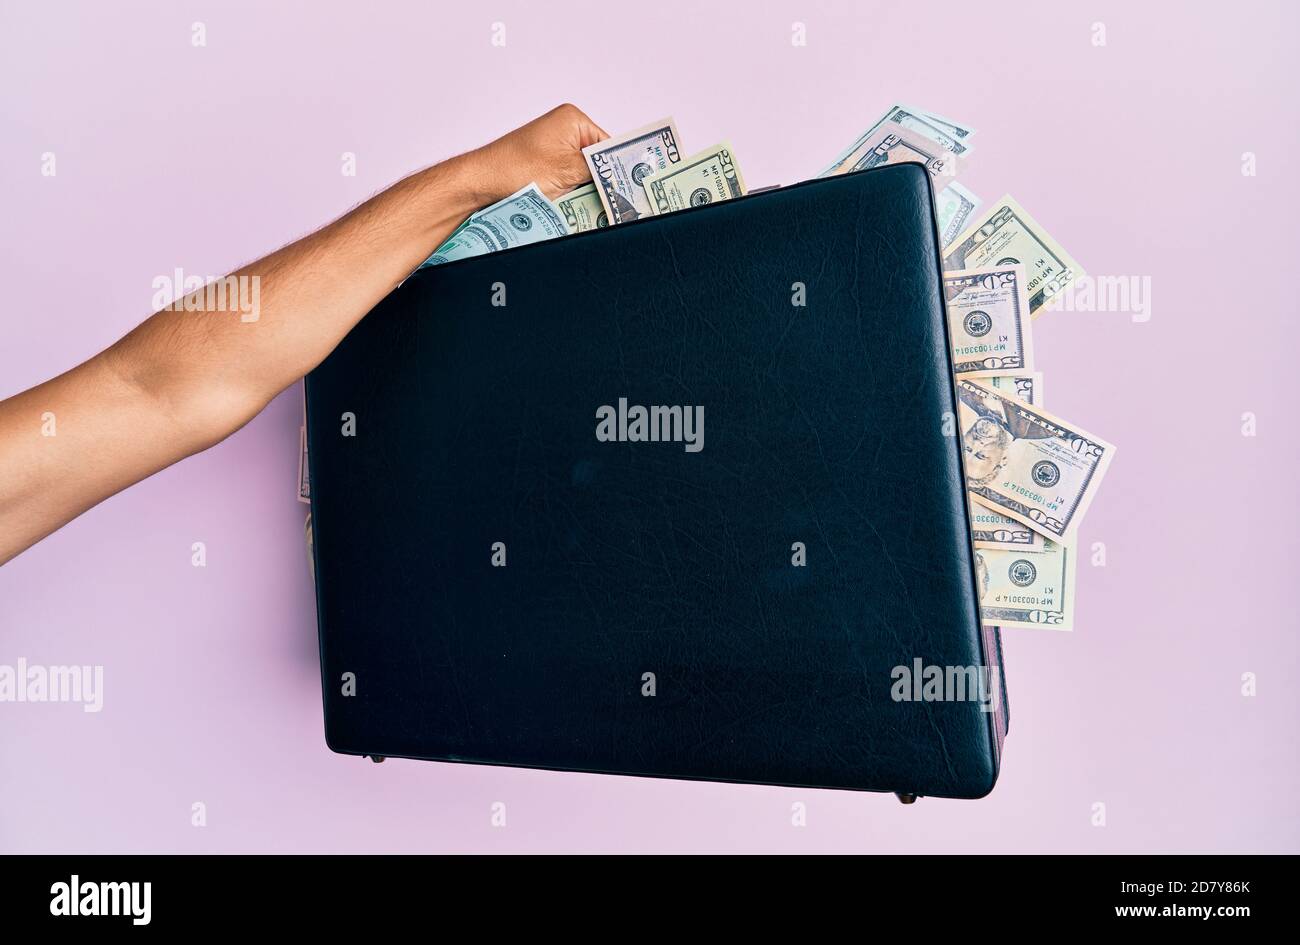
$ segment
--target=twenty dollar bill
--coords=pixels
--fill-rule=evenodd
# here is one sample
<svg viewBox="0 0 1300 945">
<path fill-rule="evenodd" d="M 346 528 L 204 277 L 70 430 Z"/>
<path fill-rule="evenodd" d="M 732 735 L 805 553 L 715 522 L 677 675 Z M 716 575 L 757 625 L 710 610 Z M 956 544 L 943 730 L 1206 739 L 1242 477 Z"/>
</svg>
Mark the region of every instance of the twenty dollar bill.
<svg viewBox="0 0 1300 945">
<path fill-rule="evenodd" d="M 962 432 L 967 488 L 977 500 L 1053 540 L 1071 544 L 1078 525 L 1100 485 L 1116 449 L 1113 445 L 1033 405 L 972 380 L 958 378 L 957 383 L 959 425 Z"/>
<path fill-rule="evenodd" d="M 1003 548 L 1042 551 L 1046 540 L 1041 534 L 985 504 L 977 497 L 973 496 L 970 506 L 973 541 L 976 548 Z M 1032 405 L 1043 406 L 1043 376 L 1041 371 L 979 378 L 981 382 L 1000 392 L 1020 399 Z"/>
<path fill-rule="evenodd" d="M 1042 628 L 1069 630 L 1073 628 L 1074 588 L 1076 574 L 1075 549 L 1049 540 L 1041 551 L 977 549 L 975 553 L 983 622 L 994 626 L 1033 629 Z"/>
<path fill-rule="evenodd" d="M 960 376 L 992 376 L 1028 370 L 1033 366 L 1031 325 L 1024 267 L 1018 263 L 973 270 L 945 271 L 943 278 L 948 321 L 953 346 L 954 372 Z"/>
<path fill-rule="evenodd" d="M 1020 399 L 1032 405 L 1043 406 L 1043 374 L 1039 372 L 1016 372 L 1018 373 L 979 378 L 980 382 L 1000 392 Z"/>
</svg>

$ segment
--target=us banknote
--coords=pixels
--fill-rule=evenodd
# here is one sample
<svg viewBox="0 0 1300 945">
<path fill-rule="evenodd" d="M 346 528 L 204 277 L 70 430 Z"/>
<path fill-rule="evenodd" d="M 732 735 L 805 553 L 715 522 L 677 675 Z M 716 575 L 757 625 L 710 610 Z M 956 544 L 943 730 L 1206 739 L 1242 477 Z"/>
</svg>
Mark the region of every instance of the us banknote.
<svg viewBox="0 0 1300 945">
<path fill-rule="evenodd" d="M 1008 194 L 1000 199 L 948 247 L 944 254 L 944 267 L 952 270 L 973 269 L 1019 262 L 1025 266 L 1031 316 L 1036 316 L 1050 298 L 1085 274 L 1082 269 L 1065 250 Z"/>
<path fill-rule="evenodd" d="M 304 531 L 309 571 L 314 584 L 315 577 L 314 564 L 314 542 L 312 520 L 310 510 L 306 517 L 304 525 Z"/>
<path fill-rule="evenodd" d="M 533 243 L 567 234 L 568 230 L 556 207 L 544 196 L 536 183 L 530 183 L 515 193 L 471 215 L 422 265 L 429 266 Z"/>
<path fill-rule="evenodd" d="M 471 228 L 466 224 L 457 229 L 425 262 L 422 266 L 432 266 L 460 259 L 491 253 L 498 248 L 487 232 L 477 227 Z"/>
<path fill-rule="evenodd" d="M 953 349 L 954 372 L 962 377 L 992 376 L 1033 369 L 1033 346 L 1024 266 L 1018 263 L 979 269 L 946 271 L 943 276 L 946 306 Z"/>
<path fill-rule="evenodd" d="M 672 118 L 666 118 L 635 131 L 602 141 L 581 150 L 609 220 L 616 224 L 639 218 L 652 212 L 643 184 L 645 178 L 681 160 L 678 133 Z"/>
<path fill-rule="evenodd" d="M 984 504 L 978 496 L 971 495 L 970 508 L 974 543 L 977 548 L 1007 548 L 1042 551 L 1046 539 L 1039 533 Z M 1040 371 L 980 378 L 981 382 L 1000 392 L 1039 406 L 1043 403 L 1043 376 Z"/>
<path fill-rule="evenodd" d="M 886 122 L 870 133 L 860 138 L 855 147 L 846 152 L 839 161 L 822 172 L 818 177 L 828 177 L 903 162 L 921 163 L 936 179 L 936 189 L 943 186 L 943 182 L 955 176 L 959 170 L 957 155 L 947 150 L 940 142 L 921 133 Z"/>
<path fill-rule="evenodd" d="M 1023 400 L 1031 405 L 1043 406 L 1044 402 L 1043 388 L 1044 384 L 1042 372 L 1033 371 L 978 378 L 982 382 L 1000 393 Z"/>
<path fill-rule="evenodd" d="M 729 145 L 724 142 L 669 166 L 646 177 L 643 182 L 651 213 L 656 215 L 743 196 L 746 192 L 743 176 Z"/>
<path fill-rule="evenodd" d="M 972 146 L 969 139 L 975 134 L 975 129 L 939 115 L 934 112 L 905 105 L 895 107 L 901 115 L 909 115 L 916 116 L 919 120 L 944 132 L 957 144 L 963 145 L 966 151 L 970 150 Z"/>
<path fill-rule="evenodd" d="M 300 501 L 310 504 L 310 483 L 308 461 L 307 439 L 304 424 L 300 429 L 300 457 L 298 479 L 298 497 Z"/>
<path fill-rule="evenodd" d="M 967 487 L 974 498 L 1051 539 L 1071 544 L 1078 525 L 1102 481 L 1115 452 L 1115 446 L 1040 408 L 974 380 L 957 378 L 959 425 L 962 434 Z"/>
<path fill-rule="evenodd" d="M 941 248 L 945 248 L 951 244 L 955 238 L 967 228 L 982 201 L 975 195 L 956 181 L 952 181 L 935 193 L 935 207 L 940 237 Z"/>
<path fill-rule="evenodd" d="M 1029 551 L 1042 551 L 1046 540 L 1041 534 L 989 507 L 972 497 L 970 507 L 973 542 L 976 548 L 1001 549 L 1023 549 Z"/>
<path fill-rule="evenodd" d="M 554 204 L 562 217 L 569 232 L 576 233 L 609 226 L 609 219 L 594 183 L 587 183 L 558 199 Z"/>
<path fill-rule="evenodd" d="M 843 165 L 849 156 L 860 151 L 868 140 L 879 133 L 880 129 L 890 124 L 921 135 L 937 142 L 946 150 L 958 155 L 969 153 L 971 146 L 968 139 L 974 134 L 974 129 L 967 128 L 939 119 L 929 118 L 923 111 L 899 105 L 895 105 L 836 158 L 818 177 L 828 176 L 835 167 Z"/>
<path fill-rule="evenodd" d="M 1073 630 L 1076 550 L 1048 539 L 1042 551 L 977 549 L 975 555 L 982 619 L 985 624 L 1005 628 Z"/>
</svg>

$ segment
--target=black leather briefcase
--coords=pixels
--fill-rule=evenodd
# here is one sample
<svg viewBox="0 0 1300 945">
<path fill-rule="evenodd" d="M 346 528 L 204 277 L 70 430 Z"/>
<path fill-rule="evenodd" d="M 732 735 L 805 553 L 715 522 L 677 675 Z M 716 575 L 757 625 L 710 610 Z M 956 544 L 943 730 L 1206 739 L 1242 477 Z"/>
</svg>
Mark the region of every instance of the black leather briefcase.
<svg viewBox="0 0 1300 945">
<path fill-rule="evenodd" d="M 918 164 L 835 177 L 418 271 L 370 313 L 306 382 L 326 741 L 337 752 L 642 775 L 979 798 L 995 784 L 1006 717 L 998 636 L 980 623 L 930 181 Z"/>
</svg>

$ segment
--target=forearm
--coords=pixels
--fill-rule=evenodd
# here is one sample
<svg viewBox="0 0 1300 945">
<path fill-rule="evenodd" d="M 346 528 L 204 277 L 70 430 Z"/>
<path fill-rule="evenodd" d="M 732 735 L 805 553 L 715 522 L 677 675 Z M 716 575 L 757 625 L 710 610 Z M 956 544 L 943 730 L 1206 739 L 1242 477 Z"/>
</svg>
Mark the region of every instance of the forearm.
<svg viewBox="0 0 1300 945">
<path fill-rule="evenodd" d="M 154 315 L 106 351 L 62 375 L 0 403 L 0 564 L 117 491 L 228 436 L 255 416 L 275 395 L 319 364 L 360 319 L 430 254 L 466 216 L 534 180 L 552 199 L 590 178 L 581 150 L 606 135 L 573 105 L 563 105 L 481 148 L 408 177 L 323 229 L 250 265 Z"/>
<path fill-rule="evenodd" d="M 106 351 L 52 380 L 0 403 L 0 563 L 119 490 L 225 438 L 253 418 L 275 395 L 316 366 L 369 310 L 426 258 L 466 215 L 495 198 L 491 181 L 473 160 L 463 156 L 414 174 L 324 228 L 234 273 L 257 279 L 255 320 L 229 297 L 221 311 L 186 311 L 184 304 L 159 311 Z"/>
<path fill-rule="evenodd" d="M 324 228 L 232 273 L 257 304 L 215 311 L 163 310 L 150 318 L 103 354 L 113 372 L 164 405 L 182 427 L 182 434 L 196 446 L 211 445 L 243 425 L 283 389 L 317 366 L 358 321 L 418 266 L 467 215 L 499 195 L 468 158 L 460 157 L 411 175 Z"/>
</svg>

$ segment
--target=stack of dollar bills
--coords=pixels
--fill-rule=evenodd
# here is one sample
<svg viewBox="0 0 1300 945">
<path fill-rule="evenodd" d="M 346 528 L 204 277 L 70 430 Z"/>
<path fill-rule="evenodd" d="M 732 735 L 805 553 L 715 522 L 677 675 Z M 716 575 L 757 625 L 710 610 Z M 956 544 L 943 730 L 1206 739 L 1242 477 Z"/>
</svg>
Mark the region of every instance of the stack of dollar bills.
<svg viewBox="0 0 1300 945">
<path fill-rule="evenodd" d="M 595 144 L 582 151 L 593 180 L 551 202 L 534 183 L 469 217 L 430 257 L 424 265 L 434 265 L 632 220 L 741 196 L 747 192 L 741 171 L 729 146 L 724 142 L 688 157 L 683 154 L 674 120 L 667 118 L 640 129 Z"/>
<path fill-rule="evenodd" d="M 1044 379 L 1033 363 L 1032 324 L 1050 299 L 1084 274 L 1074 259 L 1013 199 L 1006 195 L 980 214 L 981 200 L 955 180 L 971 153 L 975 129 L 924 110 L 895 105 L 816 176 L 829 177 L 901 162 L 921 163 L 933 177 L 937 226 L 943 251 L 945 296 L 952 345 L 958 415 L 939 419 L 945 434 L 961 437 L 972 518 L 975 560 L 984 623 L 992 627 L 1073 629 L 1078 528 L 1103 479 L 1116 447 L 1044 409 Z M 422 265 L 429 266 L 742 196 L 748 192 L 733 150 L 724 142 L 685 157 L 674 121 L 670 117 L 582 149 L 592 181 L 551 202 L 534 183 L 470 216 Z M 299 471 L 299 498 L 310 501 L 305 435 Z"/>
<path fill-rule="evenodd" d="M 1011 196 L 1005 196 L 980 213 L 981 200 L 954 180 L 972 151 L 973 128 L 921 109 L 895 105 L 818 176 L 831 176 L 904 161 L 920 163 L 933 175 L 938 230 L 943 250 L 945 299 L 952 345 L 958 416 L 945 419 L 946 434 L 961 435 L 984 624 L 1003 627 L 1073 629 L 1079 526 L 1102 481 L 1116 449 L 1112 444 L 1045 410 L 1043 375 L 1034 365 L 1032 324 L 1051 298 L 1085 274 L 1076 262 Z"/>
</svg>

